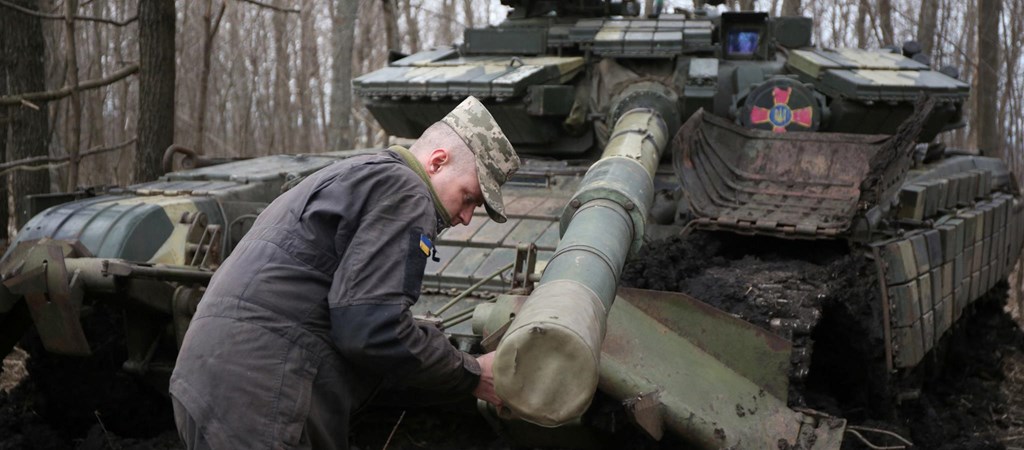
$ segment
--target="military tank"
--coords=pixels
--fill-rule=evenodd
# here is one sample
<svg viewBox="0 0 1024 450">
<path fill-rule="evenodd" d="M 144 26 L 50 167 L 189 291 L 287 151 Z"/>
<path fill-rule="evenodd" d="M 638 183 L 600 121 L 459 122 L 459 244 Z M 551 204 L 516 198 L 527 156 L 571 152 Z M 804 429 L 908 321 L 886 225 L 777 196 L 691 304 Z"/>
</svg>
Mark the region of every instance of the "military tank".
<svg viewBox="0 0 1024 450">
<path fill-rule="evenodd" d="M 427 263 L 417 320 L 444 329 L 458 349 L 473 353 L 495 350 L 496 387 L 505 404 L 500 410 L 481 404 L 478 410 L 501 436 L 523 446 L 601 441 L 585 437 L 628 427 L 654 440 L 674 439 L 699 448 L 839 448 L 848 429 L 844 418 L 810 409 L 801 392 L 826 355 L 855 340 L 862 353 L 842 367 L 869 372 L 870 393 L 881 403 L 905 399 L 972 304 L 1006 279 L 1020 253 L 1024 210 L 1016 178 L 1002 161 L 935 143 L 941 133 L 964 126 L 962 108 L 970 89 L 951 69 L 935 70 L 911 51 L 814 48 L 811 19 L 744 12 L 642 10 L 636 1 L 507 1 L 510 16 L 498 26 L 466 30 L 462 44 L 395 57 L 386 67 L 353 80 L 353 88 L 388 135 L 412 140 L 469 94 L 483 100 L 519 153 L 524 165 L 505 187 L 507 223 L 488 222 L 482 208 L 469 225 L 448 230 L 435 242 L 438 258 Z M 374 150 L 274 156 L 209 165 L 186 149 L 170 148 L 166 160 L 185 152 L 186 170 L 170 171 L 158 180 L 52 206 L 31 218 L 0 263 L 0 349 L 4 354 L 33 324 L 47 352 L 83 356 L 95 352 L 81 320 L 101 304 L 122 313 L 127 350 L 121 367 L 164 390 L 177 349 L 208 280 L 264 206 L 303 177 L 335 161 Z M 864 293 L 839 308 L 863 314 L 832 314 L 815 287 L 753 282 L 732 306 L 703 301 L 700 289 L 680 292 L 622 287 L 624 265 L 648 252 L 671 252 L 680 235 L 691 242 L 709 240 L 799 248 L 796 254 L 837 253 L 855 269 L 834 276 Z M 756 321 L 743 308 L 761 311 Z"/>
</svg>

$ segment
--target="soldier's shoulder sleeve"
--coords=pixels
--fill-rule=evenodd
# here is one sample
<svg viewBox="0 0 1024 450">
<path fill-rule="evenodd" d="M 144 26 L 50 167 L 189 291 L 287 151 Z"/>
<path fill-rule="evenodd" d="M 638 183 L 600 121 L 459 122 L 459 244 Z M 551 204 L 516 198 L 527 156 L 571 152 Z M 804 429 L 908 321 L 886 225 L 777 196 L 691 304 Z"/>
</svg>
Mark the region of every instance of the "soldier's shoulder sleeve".
<svg viewBox="0 0 1024 450">
<path fill-rule="evenodd" d="M 391 303 L 402 302 L 410 304 L 418 298 L 424 268 L 434 241 L 434 210 L 429 194 L 417 177 L 410 178 L 397 169 L 388 168 L 375 175 L 371 192 L 367 192 L 369 204 L 363 206 L 360 217 L 354 219 L 358 224 L 349 231 L 348 242 L 333 281 L 329 303 L 330 307 L 356 303 Z"/>
</svg>

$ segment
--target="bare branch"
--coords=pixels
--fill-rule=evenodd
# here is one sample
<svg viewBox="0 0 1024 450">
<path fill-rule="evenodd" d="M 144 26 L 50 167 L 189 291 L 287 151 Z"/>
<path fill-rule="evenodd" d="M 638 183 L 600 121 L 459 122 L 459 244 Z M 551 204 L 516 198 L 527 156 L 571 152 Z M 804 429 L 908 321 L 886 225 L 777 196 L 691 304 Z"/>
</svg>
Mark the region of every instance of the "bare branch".
<svg viewBox="0 0 1024 450">
<path fill-rule="evenodd" d="M 56 100 L 70 95 L 74 87 L 66 86 L 62 88 L 54 91 L 38 92 L 0 97 L 0 106 L 7 106 L 21 104 L 26 101 L 34 102 L 37 101 L 47 101 Z M 80 91 L 89 90 L 111 84 L 137 72 L 140 67 L 136 64 L 132 64 L 112 73 L 107 78 L 88 80 L 81 83 L 76 87 Z"/>
<path fill-rule="evenodd" d="M 226 2 L 222 3 L 218 11 L 216 18 L 215 18 L 213 27 L 209 34 L 208 39 L 212 39 L 217 33 L 223 17 L 226 7 Z"/>
<path fill-rule="evenodd" d="M 30 171 L 61 167 L 69 162 L 71 155 L 67 155 L 57 157 L 41 156 L 25 158 L 0 164 L 0 176 L 1 176 L 16 170 L 26 170 Z M 81 158 L 92 156 L 117 150 L 133 144 L 137 139 L 133 137 L 127 141 L 106 147 L 95 147 L 79 154 L 78 157 Z"/>
<path fill-rule="evenodd" d="M 277 6 L 255 0 L 240 0 L 240 1 L 253 4 L 254 5 L 284 13 L 300 13 L 300 9 L 286 8 Z"/>
<path fill-rule="evenodd" d="M 64 14 L 49 14 L 15 5 L 3 0 L 0 0 L 0 6 L 6 7 L 28 15 L 51 20 L 65 20 Z M 107 18 L 87 16 L 75 15 L 74 20 L 89 21 L 108 24 L 118 26 L 125 26 L 134 22 L 138 19 L 136 15 L 121 21 Z"/>
<path fill-rule="evenodd" d="M 23 99 L 22 99 L 20 103 L 25 106 L 37 111 L 41 109 L 39 106 L 27 100 Z"/>
</svg>

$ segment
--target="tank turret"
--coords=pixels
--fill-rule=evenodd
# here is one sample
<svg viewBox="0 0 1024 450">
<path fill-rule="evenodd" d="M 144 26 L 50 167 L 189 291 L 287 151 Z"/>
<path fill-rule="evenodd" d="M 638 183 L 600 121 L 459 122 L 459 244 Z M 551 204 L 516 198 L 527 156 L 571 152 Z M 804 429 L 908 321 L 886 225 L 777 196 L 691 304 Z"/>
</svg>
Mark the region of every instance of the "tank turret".
<svg viewBox="0 0 1024 450">
<path fill-rule="evenodd" d="M 812 19 L 747 12 L 665 10 L 660 2 L 558 1 L 506 0 L 509 17 L 498 25 L 465 30 L 461 42 L 403 56 L 353 81 L 352 88 L 388 135 L 412 140 L 470 94 L 484 102 L 520 155 L 523 166 L 504 188 L 507 223 L 488 222 L 482 208 L 469 226 L 450 229 L 434 241 L 438 257 L 427 262 L 417 318 L 443 329 L 459 349 L 474 354 L 495 350 L 496 385 L 505 407 L 477 407 L 498 434 L 521 445 L 576 445 L 629 429 L 652 441 L 675 438 L 698 448 L 839 448 L 846 432 L 846 419 L 815 411 L 803 396 L 810 379 L 841 375 L 876 404 L 886 405 L 913 392 L 932 354 L 979 301 L 1008 277 L 1024 240 L 1024 204 L 1014 176 L 1002 161 L 936 143 L 936 136 L 964 126 L 963 105 L 971 92 L 953 68 L 931 68 L 911 44 L 897 49 L 816 48 Z M 34 324 L 43 352 L 97 356 L 96 311 L 113 310 L 124 325 L 125 356 L 100 358 L 164 390 L 181 338 L 213 272 L 266 204 L 308 174 L 337 160 L 374 150 L 356 150 L 317 155 L 278 155 L 169 172 L 160 179 L 37 210 L 0 262 L 0 353 L 4 353 Z M 679 242 L 731 242 L 734 255 L 768 247 L 799 268 L 831 268 L 829 261 L 845 263 L 826 286 L 801 282 L 798 272 L 731 271 L 714 282 L 738 286 L 729 303 L 705 294 L 709 284 L 681 280 L 626 280 L 631 262 L 661 252 L 655 274 L 693 275 L 727 257 L 707 243 L 705 258 L 682 271 L 667 267 L 681 259 Z M 848 290 L 841 302 L 828 303 L 833 288 Z M 687 286 L 686 292 L 668 292 L 669 285 Z M 81 418 L 92 424 L 94 407 Z"/>
</svg>

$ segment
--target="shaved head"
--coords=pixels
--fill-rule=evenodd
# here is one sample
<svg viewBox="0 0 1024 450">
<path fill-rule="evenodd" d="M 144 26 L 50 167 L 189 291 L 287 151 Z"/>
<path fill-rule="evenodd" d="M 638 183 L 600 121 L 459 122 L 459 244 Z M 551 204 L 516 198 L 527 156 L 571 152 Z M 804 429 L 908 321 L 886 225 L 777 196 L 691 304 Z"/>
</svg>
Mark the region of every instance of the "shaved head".
<svg viewBox="0 0 1024 450">
<path fill-rule="evenodd" d="M 463 172 L 468 171 L 476 174 L 475 155 L 457 133 L 448 125 L 442 122 L 436 122 L 424 131 L 421 137 L 408 149 L 422 162 L 434 150 L 439 148 L 448 150 L 451 161 L 449 162 L 456 171 Z"/>
</svg>

